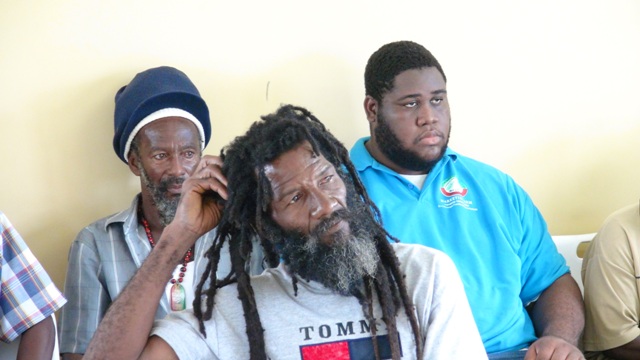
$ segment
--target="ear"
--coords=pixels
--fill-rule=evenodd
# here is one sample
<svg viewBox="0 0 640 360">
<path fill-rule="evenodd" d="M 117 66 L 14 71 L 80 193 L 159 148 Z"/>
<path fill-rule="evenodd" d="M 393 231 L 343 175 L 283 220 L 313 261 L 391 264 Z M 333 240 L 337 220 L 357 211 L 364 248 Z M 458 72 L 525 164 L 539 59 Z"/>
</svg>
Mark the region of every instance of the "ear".
<svg viewBox="0 0 640 360">
<path fill-rule="evenodd" d="M 379 105 L 377 100 L 376 100 L 372 97 L 368 95 L 365 97 L 364 104 L 364 109 L 368 120 L 370 124 L 370 126 L 374 124 L 377 120 L 377 117 L 379 109 Z"/>
<path fill-rule="evenodd" d="M 133 174 L 137 175 L 135 176 L 140 176 L 141 174 L 140 170 L 140 166 L 138 157 L 134 155 L 132 151 L 130 151 L 128 157 L 127 156 L 128 164 L 128 165 Z"/>
</svg>

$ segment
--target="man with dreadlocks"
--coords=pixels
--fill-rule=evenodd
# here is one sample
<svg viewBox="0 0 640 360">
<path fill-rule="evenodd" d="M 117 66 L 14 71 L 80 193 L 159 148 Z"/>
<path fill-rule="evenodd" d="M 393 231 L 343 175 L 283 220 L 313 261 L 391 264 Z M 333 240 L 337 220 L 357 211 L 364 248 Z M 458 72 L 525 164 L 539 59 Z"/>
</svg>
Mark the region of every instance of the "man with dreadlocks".
<svg viewBox="0 0 640 360">
<path fill-rule="evenodd" d="M 224 152 L 224 165 L 221 170 L 219 161 L 206 157 L 192 177 L 187 180 L 175 219 L 165 230 L 157 247 L 105 317 L 87 352 L 89 358 L 110 358 L 285 359 L 485 359 L 486 355 L 473 320 L 458 274 L 451 260 L 441 252 L 417 245 L 390 244 L 386 232 L 377 220 L 379 216 L 359 180 L 346 150 L 311 113 L 304 109 L 287 105 L 252 125 L 247 134 L 236 139 Z M 215 226 L 219 219 L 218 236 L 208 255 L 210 262 L 198 287 L 193 310 L 172 314 L 151 328 L 153 316 L 152 299 L 161 295 L 162 285 L 182 252 L 202 233 Z M 252 239 L 260 239 L 271 269 L 251 278 L 245 270 L 251 257 Z M 221 249 L 228 242 L 232 267 L 229 277 L 216 281 L 215 277 Z M 216 196 L 226 199 L 224 210 Z"/>
<path fill-rule="evenodd" d="M 372 199 L 380 209 L 385 226 L 389 233 L 407 242 L 421 244 L 441 250 L 451 257 L 460 272 L 474 316 L 490 359 L 584 359 L 577 346 L 584 323 L 584 307 L 579 288 L 571 276 L 564 259 L 558 252 L 548 232 L 544 219 L 527 194 L 507 175 L 487 165 L 461 155 L 448 148 L 451 121 L 445 74 L 438 60 L 424 47 L 412 41 L 399 41 L 384 45 L 370 57 L 365 70 L 365 95 L 364 108 L 370 128 L 371 137 L 360 139 L 351 150 L 351 157 Z"/>
</svg>

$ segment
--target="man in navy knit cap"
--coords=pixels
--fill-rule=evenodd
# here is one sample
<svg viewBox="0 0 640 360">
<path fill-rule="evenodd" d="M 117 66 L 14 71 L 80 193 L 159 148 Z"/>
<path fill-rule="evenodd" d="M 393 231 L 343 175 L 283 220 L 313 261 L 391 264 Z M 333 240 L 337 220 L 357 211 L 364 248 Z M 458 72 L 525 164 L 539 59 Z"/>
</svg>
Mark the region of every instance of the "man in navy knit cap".
<svg viewBox="0 0 640 360">
<path fill-rule="evenodd" d="M 114 122 L 115 128 L 113 147 L 118 156 L 140 180 L 141 190 L 128 209 L 99 220 L 84 228 L 71 245 L 64 292 L 69 301 L 62 315 L 60 330 L 60 349 L 64 359 L 80 359 L 106 311 L 152 250 L 167 224 L 172 221 L 180 198 L 184 180 L 194 172 L 211 137 L 211 129 L 208 108 L 195 86 L 183 72 L 171 67 L 157 67 L 138 73 L 128 85 L 124 86 L 116 93 Z M 214 235 L 212 231 L 202 236 L 184 255 L 182 262 L 175 270 L 156 313 L 157 320 L 174 311 L 192 307 L 194 289 L 205 267 L 204 252 L 211 246 Z M 221 270 L 228 273 L 229 264 L 221 264 Z M 206 156 L 213 162 L 221 161 L 216 157 Z"/>
</svg>

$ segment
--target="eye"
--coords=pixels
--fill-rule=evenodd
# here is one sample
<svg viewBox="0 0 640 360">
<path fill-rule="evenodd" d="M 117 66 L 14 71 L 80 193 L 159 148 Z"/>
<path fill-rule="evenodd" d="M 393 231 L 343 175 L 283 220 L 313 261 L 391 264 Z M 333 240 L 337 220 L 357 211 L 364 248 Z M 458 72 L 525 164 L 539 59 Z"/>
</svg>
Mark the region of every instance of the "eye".
<svg viewBox="0 0 640 360">
<path fill-rule="evenodd" d="M 326 184 L 332 181 L 334 175 L 328 175 L 321 179 L 320 183 L 321 185 Z"/>
<path fill-rule="evenodd" d="M 189 159 L 193 158 L 195 156 L 195 152 L 190 150 L 188 151 L 186 151 L 184 156 Z"/>
<path fill-rule="evenodd" d="M 297 202 L 301 199 L 302 196 L 299 194 L 295 194 L 291 199 L 289 203 L 292 204 L 296 203 Z"/>
<path fill-rule="evenodd" d="M 166 158 L 167 156 L 167 154 L 165 153 L 161 153 L 153 155 L 153 158 L 156 160 L 162 160 Z"/>
<path fill-rule="evenodd" d="M 434 98 L 430 100 L 431 104 L 436 105 L 438 105 L 444 101 L 444 99 L 442 98 Z"/>
<path fill-rule="evenodd" d="M 410 102 L 409 102 L 405 104 L 404 103 L 404 107 L 409 108 L 413 108 L 417 106 L 418 104 L 418 102 L 416 101 L 412 101 Z"/>
</svg>

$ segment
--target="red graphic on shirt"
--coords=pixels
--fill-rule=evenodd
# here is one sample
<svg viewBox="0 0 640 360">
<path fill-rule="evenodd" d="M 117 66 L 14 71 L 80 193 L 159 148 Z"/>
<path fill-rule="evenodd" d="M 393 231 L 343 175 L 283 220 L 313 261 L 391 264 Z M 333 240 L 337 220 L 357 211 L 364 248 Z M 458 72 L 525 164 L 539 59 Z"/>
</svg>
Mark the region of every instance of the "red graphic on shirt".
<svg viewBox="0 0 640 360">
<path fill-rule="evenodd" d="M 306 345 L 300 347 L 301 359 L 304 360 L 369 360 L 375 358 L 372 337 L 365 338 L 353 339 L 342 341 L 338 341 L 318 344 Z M 389 342 L 388 335 L 378 335 L 376 339 L 380 356 L 383 359 L 391 359 L 391 348 Z M 402 346 L 400 342 L 400 338 L 398 335 L 398 339 L 400 346 L 401 357 L 402 355 Z"/>
<path fill-rule="evenodd" d="M 468 189 L 461 184 L 455 176 L 445 181 L 440 189 L 443 195 L 450 197 L 456 195 L 464 197 L 468 193 Z"/>
<path fill-rule="evenodd" d="M 351 360 L 348 342 L 344 341 L 345 342 L 336 342 L 311 346 L 302 347 L 301 351 L 302 353 L 302 359 L 307 360 L 322 360 L 326 359 L 345 360 Z"/>
</svg>

